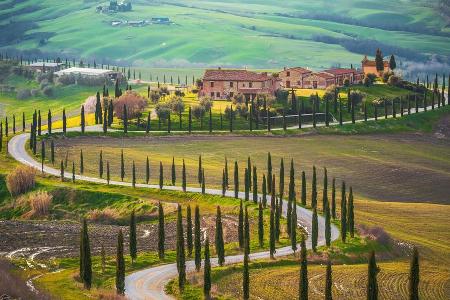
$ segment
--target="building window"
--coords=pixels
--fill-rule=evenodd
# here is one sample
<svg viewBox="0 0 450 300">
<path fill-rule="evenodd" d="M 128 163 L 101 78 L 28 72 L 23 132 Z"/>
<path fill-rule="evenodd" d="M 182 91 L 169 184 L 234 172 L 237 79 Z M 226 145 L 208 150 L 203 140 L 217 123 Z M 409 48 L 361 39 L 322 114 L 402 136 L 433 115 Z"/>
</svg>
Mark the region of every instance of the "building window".
<svg viewBox="0 0 450 300">
<path fill-rule="evenodd" d="M 287 75 L 285 76 L 290 77 L 290 71 L 287 71 Z"/>
<path fill-rule="evenodd" d="M 214 98 L 214 92 L 212 92 L 210 93 L 212 98 Z"/>
<path fill-rule="evenodd" d="M 210 82 L 210 87 L 213 88 L 214 86 L 214 82 Z"/>
<path fill-rule="evenodd" d="M 234 86 L 234 82 L 230 82 L 230 87 L 233 87 Z"/>
<path fill-rule="evenodd" d="M 229 94 L 230 98 L 234 97 L 234 92 L 230 92 Z"/>
<path fill-rule="evenodd" d="M 216 95 L 217 98 L 220 98 L 220 92 L 217 92 Z"/>
<path fill-rule="evenodd" d="M 249 88 L 252 88 L 253 87 L 253 83 L 251 82 L 249 82 Z"/>
</svg>

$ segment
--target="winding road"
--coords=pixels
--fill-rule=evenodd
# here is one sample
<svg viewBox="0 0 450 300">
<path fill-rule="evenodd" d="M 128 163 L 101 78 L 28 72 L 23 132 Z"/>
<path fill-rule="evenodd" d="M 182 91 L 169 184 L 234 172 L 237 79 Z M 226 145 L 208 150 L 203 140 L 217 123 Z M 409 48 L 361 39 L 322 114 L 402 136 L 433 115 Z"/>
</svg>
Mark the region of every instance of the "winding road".
<svg viewBox="0 0 450 300">
<path fill-rule="evenodd" d="M 163 291 L 166 285 L 169 280 L 177 276 L 177 271 L 176 264 L 172 263 L 149 268 L 131 274 L 127 276 L 125 282 L 126 296 L 131 299 L 141 300 L 152 299 L 173 299 Z M 23 133 L 13 137 L 8 144 L 8 150 L 11 156 L 21 163 L 32 167 L 41 170 L 41 164 L 28 154 L 26 150 L 29 134 Z M 297 213 L 299 221 L 298 225 L 304 228 L 307 232 L 311 231 L 312 212 L 297 205 Z M 318 245 L 325 245 L 325 240 L 324 232 L 325 226 L 325 221 L 323 217 L 319 215 L 318 220 L 319 233 L 318 234 Z M 98 178 L 78 175 L 75 175 L 76 180 L 81 180 L 95 183 L 106 184 L 106 180 Z M 243 261 L 243 254 L 226 256 L 225 261 L 226 264 L 238 263 Z M 261 259 L 265 259 L 270 257 L 269 251 L 265 251 L 250 254 L 250 260 Z M 292 250 L 290 246 L 277 249 L 275 257 L 286 256 L 292 254 Z M 60 170 L 44 165 L 43 172 L 60 177 Z M 336 240 L 339 236 L 339 231 L 337 227 L 333 225 L 331 227 L 331 240 Z M 195 269 L 194 261 L 186 261 L 187 272 L 193 272 Z M 223 191 L 216 189 L 206 189 L 206 194 L 217 195 L 221 195 Z M 110 181 L 110 185 L 129 186 L 133 185 L 129 182 Z M 88 126 L 85 131 L 97 132 L 102 131 L 101 126 Z M 159 185 L 136 184 L 136 187 L 145 188 L 159 189 Z M 169 190 L 181 191 L 183 189 L 178 186 L 165 186 L 164 189 Z M 202 189 L 193 187 L 188 187 L 186 191 L 191 192 L 200 193 Z M 218 266 L 217 258 L 213 258 L 211 261 L 212 266 Z M 67 179 L 72 179 L 72 174 L 66 171 L 64 175 Z M 287 210 L 287 204 L 285 200 L 283 203 L 283 215 Z M 234 191 L 227 191 L 226 196 L 234 197 Z M 311 248 L 311 242 L 309 238 L 306 242 L 307 248 Z M 79 131 L 79 128 L 68 128 L 68 131 Z M 244 199 L 244 192 L 239 192 L 239 198 Z M 325 126 L 321 122 L 317 127 Z M 415 114 L 415 107 L 410 110 Z M 418 112 L 425 111 L 421 107 Z M 362 122 L 365 120 L 356 120 L 356 122 Z M 329 125 L 335 125 L 338 124 L 334 122 Z M 273 129 L 274 130 L 283 130 L 281 128 Z M 270 203 L 270 196 L 267 201 Z M 303 127 L 313 127 L 311 125 Z"/>
</svg>

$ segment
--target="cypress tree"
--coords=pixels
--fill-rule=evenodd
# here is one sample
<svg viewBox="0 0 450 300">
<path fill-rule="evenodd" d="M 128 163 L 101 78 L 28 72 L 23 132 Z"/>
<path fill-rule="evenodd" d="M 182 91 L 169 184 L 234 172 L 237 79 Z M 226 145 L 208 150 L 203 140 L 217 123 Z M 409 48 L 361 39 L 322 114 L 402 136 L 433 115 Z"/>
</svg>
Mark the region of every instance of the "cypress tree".
<svg viewBox="0 0 450 300">
<path fill-rule="evenodd" d="M 191 209 L 190 205 L 187 206 L 186 224 L 187 228 L 186 229 L 186 240 L 187 244 L 188 256 L 190 257 L 192 256 L 193 246 L 193 231 L 192 233 L 193 226 L 192 222 Z"/>
<path fill-rule="evenodd" d="M 252 183 L 253 185 L 252 189 L 253 195 L 253 202 L 256 204 L 258 201 L 258 186 L 257 173 L 257 169 L 255 165 L 253 167 L 253 173 L 252 171 L 253 177 Z"/>
<path fill-rule="evenodd" d="M 100 95 L 99 91 L 97 91 L 96 96 L 95 115 L 95 124 L 99 124 L 100 123 L 100 119 L 99 116 L 101 116 L 101 108 L 100 99 Z"/>
<path fill-rule="evenodd" d="M 183 158 L 182 165 L 182 188 L 185 193 L 186 191 L 187 184 L 186 180 L 187 182 L 186 175 L 186 170 L 185 161 Z"/>
<path fill-rule="evenodd" d="M 108 112 L 108 126 L 111 126 L 112 125 L 114 116 L 113 117 L 114 108 L 112 100 L 109 101 Z"/>
<path fill-rule="evenodd" d="M 276 201 L 275 202 L 275 238 L 277 242 L 279 241 L 280 233 L 280 220 L 281 216 L 280 209 L 280 204 L 279 199 L 275 197 Z"/>
<path fill-rule="evenodd" d="M 274 255 L 276 251 L 275 248 L 275 207 L 272 206 L 271 208 L 270 217 L 270 238 L 269 242 L 270 256 L 271 259 L 274 259 Z"/>
<path fill-rule="evenodd" d="M 120 228 L 118 235 L 117 251 L 116 260 L 116 290 L 117 294 L 122 295 L 124 295 L 125 289 L 125 263 L 124 259 L 123 238 L 123 234 L 121 229 Z"/>
<path fill-rule="evenodd" d="M 409 299 L 412 300 L 418 300 L 419 298 L 419 282 L 420 278 L 419 271 L 419 257 L 418 248 L 414 247 L 410 265 L 409 284 Z"/>
<path fill-rule="evenodd" d="M 84 105 L 82 105 L 81 108 L 81 113 L 80 118 L 81 120 L 80 121 L 81 131 L 84 135 L 85 131 L 85 124 L 86 126 L 85 119 L 85 114 Z"/>
<path fill-rule="evenodd" d="M 243 266 L 244 264 L 243 277 L 243 298 L 244 300 L 248 300 L 250 296 L 249 283 L 250 279 L 249 278 L 249 264 L 248 266 L 249 260 L 249 248 L 247 247 L 245 247 L 244 256 L 244 261 Z M 246 244 L 249 244 L 248 240 L 250 236 L 246 236 Z M 246 219 L 248 219 L 247 217 L 247 213 L 246 215 Z"/>
<path fill-rule="evenodd" d="M 81 148 L 80 153 L 80 174 L 83 175 L 84 171 L 84 162 L 83 151 Z M 51 147 L 54 148 L 54 146 Z"/>
<path fill-rule="evenodd" d="M 25 112 L 23 112 L 22 115 L 22 132 L 25 132 L 26 127 L 26 123 Z"/>
<path fill-rule="evenodd" d="M 300 264 L 300 269 L 299 290 L 299 300 L 308 300 L 308 280 L 307 259 L 307 253 L 305 241 L 304 236 L 302 236 L 301 243 Z"/>
<path fill-rule="evenodd" d="M 121 176 L 121 181 L 123 181 L 125 176 L 125 171 L 124 158 L 124 154 L 122 149 L 121 152 L 121 170 L 120 168 Z"/>
<path fill-rule="evenodd" d="M 128 130 L 128 117 L 127 108 L 125 104 L 123 106 L 123 129 L 125 134 L 127 134 Z"/>
<path fill-rule="evenodd" d="M 171 182 L 173 186 L 175 185 L 176 181 L 176 172 L 175 165 L 174 156 L 172 160 L 171 173 Z"/>
<path fill-rule="evenodd" d="M 241 199 L 240 201 L 239 213 L 238 218 L 238 235 L 239 247 L 241 250 L 244 246 L 244 220 L 243 203 Z"/>
<path fill-rule="evenodd" d="M 247 205 L 245 206 L 244 223 L 244 253 L 250 254 L 250 229 L 248 212 Z"/>
<path fill-rule="evenodd" d="M 250 157 L 248 155 L 247 164 L 247 175 L 249 190 L 251 189 L 252 185 L 252 169 Z"/>
<path fill-rule="evenodd" d="M 270 112 L 268 108 L 266 108 L 266 115 L 267 131 L 270 132 L 271 130 L 271 121 Z"/>
<path fill-rule="evenodd" d="M 306 188 L 306 176 L 304 171 L 302 171 L 302 182 L 301 199 L 301 204 L 304 206 L 306 206 L 306 197 L 307 193 Z"/>
<path fill-rule="evenodd" d="M 146 184 L 148 184 L 150 180 L 150 164 L 148 156 L 146 158 Z"/>
<path fill-rule="evenodd" d="M 52 116 L 51 111 L 49 108 L 47 122 L 47 126 L 48 134 L 51 135 L 52 133 Z M 15 123 L 14 126 L 15 127 Z M 14 129 L 15 132 L 15 128 Z"/>
<path fill-rule="evenodd" d="M 238 198 L 239 194 L 239 174 L 238 165 L 237 161 L 235 161 L 234 166 L 234 197 L 237 198 Z"/>
<path fill-rule="evenodd" d="M 42 174 L 44 169 L 45 153 L 45 143 L 43 139 L 41 142 L 41 168 Z"/>
<path fill-rule="evenodd" d="M 206 187 L 205 176 L 205 172 L 203 168 L 202 173 L 202 182 L 201 186 L 202 194 L 205 194 L 206 192 Z"/>
<path fill-rule="evenodd" d="M 271 156 L 270 152 L 268 152 L 267 167 L 267 184 L 268 192 L 269 194 L 273 191 L 271 189 L 272 187 L 272 167 Z"/>
<path fill-rule="evenodd" d="M 130 230 L 129 237 L 129 245 L 130 255 L 132 262 L 133 265 L 137 257 L 137 243 L 136 228 L 136 224 L 135 211 L 133 210 L 130 217 L 130 221 L 129 230 Z"/>
<path fill-rule="evenodd" d="M 384 111 L 385 119 L 389 118 L 388 117 L 387 101 L 387 100 L 388 99 L 384 99 Z"/>
<path fill-rule="evenodd" d="M 277 208 L 275 207 L 276 203 L 275 204 L 276 197 L 275 192 L 276 194 L 275 181 L 275 176 L 273 173 L 272 178 L 272 184 L 271 191 L 272 189 L 271 198 L 271 207 Z"/>
<path fill-rule="evenodd" d="M 266 208 L 267 204 L 267 190 L 266 179 L 265 174 L 263 174 L 262 185 L 262 191 L 263 195 L 261 196 L 263 196 L 262 201 L 263 207 Z"/>
<path fill-rule="evenodd" d="M 53 165 L 55 162 L 55 143 L 52 138 L 52 140 L 50 142 L 50 160 L 52 163 Z"/>
<path fill-rule="evenodd" d="M 292 206 L 295 201 L 295 185 L 294 170 L 293 159 L 291 159 L 290 172 L 289 184 L 288 193 L 288 198 L 287 213 L 286 217 L 287 221 L 287 231 L 290 236 L 291 226 L 291 220 Z"/>
<path fill-rule="evenodd" d="M 345 182 L 342 182 L 341 195 L 341 239 L 345 244 L 347 232 L 347 208 L 346 193 L 346 189 Z"/>
<path fill-rule="evenodd" d="M 325 300 L 332 300 L 332 273 L 331 262 L 329 259 L 327 262 L 326 273 L 325 292 Z"/>
<path fill-rule="evenodd" d="M 64 179 L 64 165 L 63 160 L 61 160 L 60 169 L 60 179 L 63 183 Z"/>
<path fill-rule="evenodd" d="M 336 190 L 335 181 L 336 181 L 334 177 L 333 178 L 332 183 L 332 187 L 331 204 L 331 214 L 333 219 L 336 219 Z"/>
<path fill-rule="evenodd" d="M 182 206 L 178 205 L 177 214 L 177 237 L 176 254 L 177 262 L 178 278 L 179 290 L 183 292 L 186 281 L 186 272 L 185 251 L 184 236 L 183 231 L 182 214 L 181 207 Z"/>
<path fill-rule="evenodd" d="M 224 173 L 225 177 L 225 186 L 227 190 L 229 186 L 228 166 L 227 157 L 225 157 L 225 165 L 224 169 L 225 175 Z"/>
<path fill-rule="evenodd" d="M 200 186 L 202 182 L 202 160 L 201 155 L 199 155 L 198 164 L 198 182 Z"/>
<path fill-rule="evenodd" d="M 103 178 L 103 156 L 102 151 L 101 149 L 99 156 L 99 177 L 102 178 Z"/>
<path fill-rule="evenodd" d="M 245 201 L 248 201 L 249 199 L 249 185 L 248 174 L 248 170 L 249 169 L 245 168 L 244 173 L 244 189 Z"/>
<path fill-rule="evenodd" d="M 160 160 L 159 176 L 159 188 L 162 189 L 163 187 L 164 176 L 163 173 L 163 166 L 161 161 Z"/>
<path fill-rule="evenodd" d="M 370 255 L 368 266 L 368 273 L 367 294 L 367 300 L 377 300 L 378 298 L 378 290 L 377 275 L 380 270 L 379 269 L 376 263 L 375 253 L 373 250 Z"/>
<path fill-rule="evenodd" d="M 216 251 L 218 258 L 218 264 L 222 267 L 225 261 L 225 252 L 224 247 L 223 232 L 221 216 L 221 211 L 220 206 L 217 206 L 216 224 L 215 243 Z"/>
<path fill-rule="evenodd" d="M 210 295 L 211 287 L 211 265 L 210 258 L 209 243 L 209 239 L 207 236 L 205 243 L 205 248 L 204 252 L 205 260 L 204 265 L 205 263 L 204 270 L 204 283 L 203 290 L 205 299 L 207 300 L 211 299 Z"/>
<path fill-rule="evenodd" d="M 86 219 L 83 219 L 82 229 L 80 243 L 80 277 L 83 283 L 85 289 L 91 289 L 92 277 L 92 266 L 90 248 L 90 244 Z"/>
<path fill-rule="evenodd" d="M 72 182 L 75 182 L 75 164 L 76 163 L 72 162 Z"/>
<path fill-rule="evenodd" d="M 212 110 L 210 107 L 209 112 L 209 131 L 211 134 L 213 129 L 212 124 Z"/>
<path fill-rule="evenodd" d="M 147 117 L 146 130 L 147 135 L 150 132 L 151 128 L 151 115 L 152 114 L 148 113 Z"/>
<path fill-rule="evenodd" d="M 328 202 L 328 182 L 327 169 L 325 166 L 324 170 L 323 187 L 323 198 L 322 205 L 323 211 L 325 211 L 325 207 L 327 202 Z"/>
<path fill-rule="evenodd" d="M 196 271 L 199 271 L 201 267 L 201 237 L 200 216 L 199 207 L 197 204 L 195 208 L 194 225 L 194 247 L 195 261 L 195 265 Z M 206 256 L 205 259 L 206 261 Z"/>
<path fill-rule="evenodd" d="M 158 255 L 160 260 L 164 259 L 165 253 L 165 230 L 164 226 L 165 226 L 164 214 L 164 210 L 162 205 L 160 201 L 158 204 Z"/>
<path fill-rule="evenodd" d="M 352 238 L 354 237 L 354 205 L 352 188 L 351 186 L 349 190 L 348 205 L 348 220 L 347 225 L 349 233 Z"/>
<path fill-rule="evenodd" d="M 108 160 L 107 162 L 107 182 L 108 186 L 110 182 L 110 165 Z"/>
<path fill-rule="evenodd" d="M 40 110 L 38 110 L 38 136 L 41 136 L 42 131 L 41 127 L 42 129 L 42 120 Z M 5 123 L 6 121 L 5 126 L 5 131 L 7 137 L 8 135 L 8 121 L 6 117 Z"/>
<path fill-rule="evenodd" d="M 297 205 L 295 199 L 292 203 L 292 211 L 290 217 L 290 222 L 289 222 L 291 227 L 289 231 L 290 231 L 291 247 L 294 253 L 294 255 L 297 249 L 297 225 L 298 221 L 297 214 Z"/>
<path fill-rule="evenodd" d="M 285 176 L 284 167 L 284 160 L 282 157 L 280 164 L 279 184 L 279 195 L 280 201 L 283 198 L 284 194 L 284 174 Z"/>
<path fill-rule="evenodd" d="M 167 132 L 170 133 L 171 131 L 171 114 L 169 110 L 168 114 L 168 118 L 167 121 L 168 119 L 168 123 Z"/>
<path fill-rule="evenodd" d="M 264 244 L 264 227 L 263 210 L 263 206 L 261 202 L 259 202 L 258 211 L 258 235 L 259 247 L 262 248 Z"/>
<path fill-rule="evenodd" d="M 103 133 L 106 134 L 108 129 L 108 124 L 107 113 L 107 109 L 106 106 L 103 114 Z"/>
<path fill-rule="evenodd" d="M 225 197 L 226 191 L 225 176 L 225 170 L 223 170 L 222 175 L 222 197 Z"/>
<path fill-rule="evenodd" d="M 311 206 L 314 208 L 318 207 L 317 206 L 317 186 L 316 173 L 316 169 L 314 165 L 313 167 L 312 184 L 312 195 Z"/>
<path fill-rule="evenodd" d="M 317 209 L 315 208 L 313 209 L 312 222 L 312 232 L 311 236 L 312 248 L 315 253 L 317 249 L 318 235 L 318 222 Z"/>
<path fill-rule="evenodd" d="M 328 248 L 331 244 L 331 217 L 329 204 L 328 200 L 325 204 L 324 213 L 325 211 L 325 237 L 326 245 Z"/>
</svg>

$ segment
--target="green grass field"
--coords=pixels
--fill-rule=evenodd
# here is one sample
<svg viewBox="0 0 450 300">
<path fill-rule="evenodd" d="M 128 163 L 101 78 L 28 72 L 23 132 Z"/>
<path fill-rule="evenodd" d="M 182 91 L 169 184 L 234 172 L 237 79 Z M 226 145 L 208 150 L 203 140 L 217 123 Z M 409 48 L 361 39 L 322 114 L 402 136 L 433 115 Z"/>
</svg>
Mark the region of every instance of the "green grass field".
<svg viewBox="0 0 450 300">
<path fill-rule="evenodd" d="M 437 0 L 402 3 L 393 3 L 389 1 L 378 1 L 376 5 L 366 1 L 341 1 L 335 4 L 324 1 L 307 1 L 300 4 L 294 1 L 263 1 L 229 2 L 192 0 L 188 1 L 175 0 L 159 3 L 143 0 L 133 2 L 133 11 L 111 15 L 96 14 L 95 7 L 100 3 L 77 0 L 68 4 L 53 0 L 39 1 L 29 0 L 13 5 L 13 0 L 3 1 L 2 26 L 13 20 L 25 24 L 17 37 L 8 39 L 5 44 L 22 50 L 37 48 L 44 52 L 57 53 L 62 56 L 74 56 L 101 60 L 111 59 L 138 66 L 199 68 L 206 65 L 245 66 L 256 68 L 279 68 L 285 65 L 300 65 L 317 68 L 341 65 L 359 64 L 362 53 L 355 53 L 339 44 L 316 42 L 318 36 L 343 39 L 375 40 L 386 45 L 403 48 L 418 54 L 438 54 L 446 56 L 450 54 L 450 39 L 446 35 L 445 20 L 438 15 Z M 140 20 L 163 16 L 171 18 L 173 25 L 153 25 L 141 27 L 114 27 L 109 24 L 112 20 Z M 42 37 L 47 41 L 39 46 Z M 326 4 L 326 13 L 322 12 Z"/>
</svg>

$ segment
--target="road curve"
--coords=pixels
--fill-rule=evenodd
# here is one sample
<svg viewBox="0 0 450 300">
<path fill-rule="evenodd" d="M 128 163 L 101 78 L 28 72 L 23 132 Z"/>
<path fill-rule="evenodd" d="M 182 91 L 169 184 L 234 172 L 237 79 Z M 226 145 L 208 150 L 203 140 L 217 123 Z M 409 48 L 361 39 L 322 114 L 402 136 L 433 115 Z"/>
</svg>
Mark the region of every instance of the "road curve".
<svg viewBox="0 0 450 300">
<path fill-rule="evenodd" d="M 164 292 L 165 284 L 177 275 L 176 264 L 173 263 L 150 268 L 130 274 L 126 278 L 125 285 L 127 297 L 131 299 L 173 299 Z M 26 150 L 29 134 L 24 133 L 15 136 L 8 142 L 8 150 L 10 155 L 23 164 L 30 166 L 41 171 L 41 163 L 35 160 Z M 307 232 L 311 232 L 311 228 L 312 212 L 297 205 L 297 212 L 299 223 Z M 324 228 L 325 228 L 325 221 L 323 217 L 319 215 L 318 220 L 319 229 L 318 238 L 318 244 L 321 245 L 325 244 Z M 98 178 L 79 175 L 75 175 L 76 180 L 80 180 L 102 184 L 107 184 L 106 180 Z M 243 255 L 242 254 L 225 257 L 226 264 L 237 263 L 243 261 Z M 250 259 L 261 259 L 270 257 L 269 251 L 264 251 L 250 254 Z M 60 177 L 60 170 L 44 165 L 43 171 L 48 174 Z M 284 247 L 276 250 L 276 257 L 292 254 L 291 247 Z M 339 237 L 339 231 L 337 227 L 332 224 L 331 231 L 331 239 L 334 240 Z M 217 195 L 221 195 L 223 191 L 216 189 L 206 189 L 206 194 Z M 187 272 L 195 271 L 194 261 L 186 261 Z M 159 185 L 137 184 L 135 187 L 159 189 Z M 128 182 L 110 181 L 110 185 L 133 186 Z M 182 188 L 178 186 L 165 186 L 164 189 L 169 190 L 182 191 Z M 202 189 L 194 187 L 187 187 L 188 192 L 200 193 Z M 92 126 L 87 129 L 94 132 L 102 129 L 97 126 Z M 72 174 L 65 171 L 64 176 L 68 179 L 72 179 Z M 225 196 L 234 197 L 234 191 L 227 191 Z M 287 204 L 285 200 L 283 203 L 283 215 L 287 210 Z M 213 258 L 211 261 L 213 267 L 217 265 L 217 258 Z M 244 199 L 245 195 L 243 192 L 239 192 L 239 198 Z M 309 238 L 306 242 L 309 249 L 312 246 Z M 270 196 L 268 196 L 268 201 L 270 204 Z"/>
</svg>

